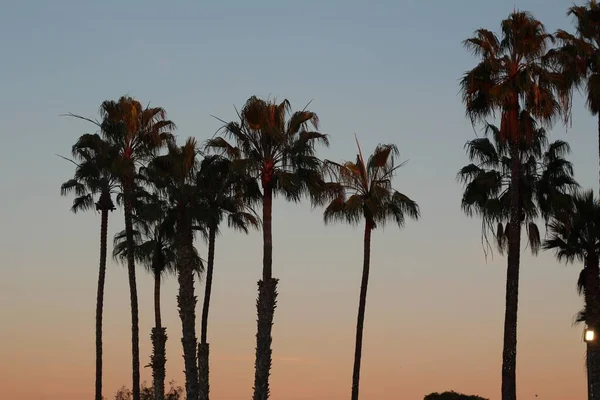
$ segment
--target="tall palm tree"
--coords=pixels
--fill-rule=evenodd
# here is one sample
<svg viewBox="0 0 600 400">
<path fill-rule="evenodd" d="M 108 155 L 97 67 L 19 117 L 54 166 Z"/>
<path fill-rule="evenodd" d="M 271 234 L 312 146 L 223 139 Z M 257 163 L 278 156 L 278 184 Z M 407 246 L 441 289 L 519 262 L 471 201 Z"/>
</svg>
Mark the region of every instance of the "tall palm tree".
<svg viewBox="0 0 600 400">
<path fill-rule="evenodd" d="M 207 141 L 206 148 L 240 162 L 245 165 L 249 175 L 261 182 L 262 192 L 263 265 L 262 278 L 258 283 L 259 290 L 257 304 L 257 332 L 254 391 L 253 400 L 267 400 L 270 394 L 269 379 L 272 357 L 272 338 L 271 334 L 277 295 L 276 287 L 279 279 L 273 278 L 272 265 L 272 203 L 274 195 L 281 194 L 288 200 L 298 202 L 306 192 L 315 196 L 323 190 L 323 182 L 320 172 L 321 161 L 315 155 L 315 144 L 328 145 L 327 135 L 311 130 L 311 126 L 318 130 L 318 118 L 315 113 L 305 110 L 290 113 L 290 104 L 286 99 L 278 104 L 273 101 L 268 101 L 252 96 L 248 100 L 239 114 L 240 121 L 225 123 L 223 127 L 224 136 L 214 138 Z M 233 139 L 231 144 L 226 139 Z"/>
<path fill-rule="evenodd" d="M 482 233 L 485 243 L 489 246 L 488 236 L 490 232 L 495 236 L 500 253 L 520 251 L 520 244 L 515 250 L 511 247 L 514 229 L 510 228 L 514 221 L 513 209 L 514 193 L 518 193 L 517 202 L 519 227 L 524 226 L 531 251 L 536 255 L 541 245 L 541 236 L 536 221 L 540 217 L 547 221 L 551 216 L 562 212 L 570 206 L 570 192 L 578 186 L 573 178 L 572 164 L 563 158 L 570 150 L 566 142 L 558 141 L 548 144 L 545 130 L 538 127 L 526 111 L 521 111 L 517 127 L 527 132 L 521 132 L 516 155 L 514 153 L 514 146 L 503 139 L 501 129 L 489 124 L 486 129 L 486 136 L 469 141 L 465 146 L 471 163 L 459 171 L 458 178 L 465 186 L 462 201 L 463 211 L 470 216 L 476 215 L 482 218 Z M 505 324 L 505 347 L 507 342 L 512 343 L 513 348 L 505 349 L 505 356 L 511 356 L 507 362 L 514 362 L 516 354 L 516 339 L 512 338 L 516 328 L 516 304 L 518 300 L 518 271 L 509 269 L 507 276 L 507 306 Z M 515 161 L 512 157 L 518 157 L 518 178 L 513 177 Z M 508 377 L 503 374 L 504 384 L 514 384 L 514 376 Z M 524 134 L 531 130 L 531 138 Z M 515 181 L 519 186 L 515 191 Z M 504 392 L 503 396 L 511 395 Z"/>
<path fill-rule="evenodd" d="M 585 5 L 569 7 L 567 14 L 574 17 L 576 33 L 572 34 L 563 30 L 558 30 L 555 35 L 560 45 L 551 51 L 548 58 L 557 66 L 563 80 L 563 93 L 569 107 L 573 89 L 579 90 L 584 89 L 587 107 L 592 114 L 598 118 L 598 134 L 600 147 L 600 66 L 597 61 L 600 56 L 600 6 L 596 0 L 590 0 Z"/>
<path fill-rule="evenodd" d="M 214 267 L 216 237 L 219 232 L 219 227 L 226 217 L 228 227 L 247 233 L 250 227 L 258 227 L 259 221 L 250 207 L 251 203 L 256 202 L 260 197 L 260 191 L 256 180 L 235 169 L 235 162 L 226 158 L 214 155 L 205 157 L 202 161 L 196 178 L 201 200 L 207 209 L 205 224 L 208 230 L 208 253 L 205 288 L 201 322 L 201 336 L 198 348 L 198 360 L 200 395 L 200 400 L 209 400 L 209 345 L 207 341 L 208 318 Z"/>
<path fill-rule="evenodd" d="M 166 119 L 166 111 L 159 107 L 142 106 L 140 102 L 129 96 L 123 96 L 116 101 L 109 100 L 104 101 L 100 107 L 101 122 L 73 114 L 68 115 L 91 122 L 100 127 L 102 137 L 118 151 L 119 178 L 124 202 L 124 215 L 128 246 L 128 271 L 130 294 L 132 329 L 132 390 L 133 400 L 140 400 L 139 341 L 139 317 L 135 268 L 133 218 L 133 210 L 134 194 L 137 190 L 135 181 L 138 166 L 155 154 L 168 142 L 173 142 L 173 136 L 171 131 L 175 129 L 175 124 L 171 121 Z"/>
<path fill-rule="evenodd" d="M 502 378 L 502 400 L 516 400 L 516 357 L 518 290 L 521 233 L 519 193 L 522 163 L 519 154 L 519 144 L 523 136 L 531 139 L 535 130 L 529 126 L 520 126 L 521 110 L 527 110 L 531 116 L 546 126 L 550 125 L 562 109 L 556 92 L 557 78 L 544 64 L 548 44 L 552 41 L 552 36 L 546 32 L 545 26 L 528 12 L 515 11 L 502 21 L 500 38 L 493 32 L 486 29 L 476 29 L 474 36 L 464 41 L 464 46 L 479 58 L 479 63 L 471 70 L 465 73 L 460 84 L 467 115 L 473 124 L 482 122 L 486 123 L 488 118 L 500 113 L 500 131 L 502 140 L 508 146 L 511 160 L 512 180 L 507 269 L 506 304 L 504 334 Z"/>
<path fill-rule="evenodd" d="M 358 311 L 351 396 L 352 400 L 359 400 L 359 385 L 363 332 L 370 264 L 371 240 L 372 231 L 378 226 L 382 226 L 389 220 L 394 221 L 399 227 L 403 227 L 407 216 L 414 219 L 419 219 L 420 213 L 418 205 L 407 196 L 399 192 L 392 187 L 392 180 L 397 169 L 403 165 L 395 165 L 395 158 L 399 155 L 397 147 L 392 144 L 380 144 L 366 162 L 358 145 L 358 154 L 355 162 L 336 163 L 328 160 L 325 161 L 325 168 L 334 182 L 333 190 L 337 186 L 337 194 L 325 209 L 324 214 L 324 222 L 328 223 L 336 221 L 345 222 L 355 225 L 364 219 L 364 255 L 362 276 Z"/>
<path fill-rule="evenodd" d="M 558 260 L 571 263 L 577 260 L 583 263 L 584 267 L 577 283 L 580 294 L 584 295 L 585 310 L 580 314 L 579 319 L 596 332 L 600 332 L 600 269 L 599 265 L 600 249 L 600 203 L 594 198 L 593 191 L 589 190 L 578 194 L 574 197 L 572 210 L 553 219 L 549 225 L 549 237 L 544 243 L 544 249 L 554 249 Z M 593 400 L 600 398 L 600 350 L 597 338 L 595 340 L 587 343 L 587 361 L 589 398 Z"/>
<path fill-rule="evenodd" d="M 74 193 L 76 197 L 73 202 L 71 210 L 75 213 L 92 209 L 100 212 L 101 216 L 100 243 L 100 260 L 97 291 L 96 310 L 96 360 L 95 383 L 95 400 L 102 400 L 102 332 L 104 291 L 107 255 L 108 214 L 116 209 L 112 197 L 116 192 L 118 187 L 115 164 L 116 149 L 112 147 L 97 134 L 83 134 L 72 148 L 72 155 L 76 161 L 70 159 L 76 166 L 74 177 L 61 185 L 61 195 Z"/>
<path fill-rule="evenodd" d="M 134 226 L 135 258 L 154 276 L 154 303 L 155 325 L 151 333 L 153 348 L 150 365 L 153 373 L 153 391 L 155 400 L 165 400 L 165 380 L 166 346 L 167 337 L 166 328 L 162 326 L 161 309 L 161 280 L 164 275 L 176 274 L 175 239 L 175 226 L 167 217 L 167 205 L 165 200 L 154 194 L 146 194 L 143 198 L 137 201 L 134 213 Z M 126 230 L 116 234 L 114 239 L 113 256 L 126 264 L 128 247 Z"/>
<path fill-rule="evenodd" d="M 178 146 L 174 143 L 168 143 L 168 153 L 154 158 L 143 172 L 158 192 L 168 200 L 169 205 L 168 218 L 175 221 L 175 239 L 176 265 L 179 285 L 178 302 L 179 313 L 182 323 L 182 343 L 184 355 L 186 386 L 186 399 L 198 399 L 199 393 L 197 357 L 196 358 L 197 345 L 195 321 L 196 317 L 195 309 L 197 300 L 194 285 L 194 274 L 197 270 L 197 255 L 194 245 L 194 232 L 199 229 L 205 230 L 204 226 L 198 224 L 203 222 L 206 217 L 206 208 L 202 206 L 200 191 L 195 181 L 198 164 L 196 157 L 198 152 L 195 139 L 189 138 L 183 146 Z"/>
</svg>

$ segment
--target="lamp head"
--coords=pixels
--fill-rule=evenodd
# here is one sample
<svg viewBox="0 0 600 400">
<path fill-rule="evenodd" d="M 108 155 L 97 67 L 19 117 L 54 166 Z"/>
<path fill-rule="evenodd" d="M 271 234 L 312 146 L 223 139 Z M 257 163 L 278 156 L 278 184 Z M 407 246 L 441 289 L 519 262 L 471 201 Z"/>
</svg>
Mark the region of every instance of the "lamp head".
<svg viewBox="0 0 600 400">
<path fill-rule="evenodd" d="M 596 338 L 596 335 L 594 330 L 590 328 L 586 328 L 584 332 L 584 341 L 587 343 L 594 342 Z"/>
</svg>

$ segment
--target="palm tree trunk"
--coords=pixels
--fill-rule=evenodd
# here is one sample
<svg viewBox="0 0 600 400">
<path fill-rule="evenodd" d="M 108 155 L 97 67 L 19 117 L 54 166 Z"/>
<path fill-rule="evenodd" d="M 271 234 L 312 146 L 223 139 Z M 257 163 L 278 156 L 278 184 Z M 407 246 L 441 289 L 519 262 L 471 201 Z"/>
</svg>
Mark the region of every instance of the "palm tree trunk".
<svg viewBox="0 0 600 400">
<path fill-rule="evenodd" d="M 272 189 L 269 182 L 263 185 L 264 190 L 263 199 L 263 279 L 258 282 L 259 291 L 257 302 L 257 322 L 255 372 L 254 392 L 253 400 L 268 400 L 270 394 L 269 381 L 270 372 L 272 361 L 272 348 L 271 350 L 272 338 L 271 334 L 277 295 L 276 289 L 278 281 L 272 277 Z"/>
<path fill-rule="evenodd" d="M 162 327 L 160 304 L 161 278 L 161 270 L 154 268 L 154 279 L 155 283 L 154 288 L 155 326 L 151 333 L 151 338 L 153 346 L 153 351 L 151 359 L 151 363 L 153 376 L 154 400 L 164 400 L 165 387 L 164 386 L 166 371 L 165 373 L 166 355 L 166 339 L 167 341 L 166 329 Z"/>
<path fill-rule="evenodd" d="M 586 261 L 586 279 L 585 283 L 586 317 L 586 322 L 589 328 L 593 329 L 595 333 L 595 337 L 593 341 L 586 344 L 586 358 L 588 382 L 588 400 L 600 400 L 600 344 L 598 338 L 600 331 L 600 272 L 598 256 L 594 254 L 590 254 Z"/>
<path fill-rule="evenodd" d="M 508 252 L 505 309 L 502 378 L 502 400 L 516 400 L 516 369 L 517 335 L 518 296 L 519 282 L 521 227 L 521 220 L 520 193 L 519 189 L 521 164 L 519 147 L 516 140 L 511 140 L 511 157 L 512 161 L 511 174 L 511 197 L 510 222 L 508 242 Z"/>
<path fill-rule="evenodd" d="M 371 235 L 373 227 L 373 221 L 365 220 L 363 268 L 360 293 L 358 313 L 356 329 L 356 338 L 355 345 L 354 362 L 352 380 L 352 389 L 351 400 L 358 400 L 359 396 L 359 391 L 360 371 L 362 351 L 362 344 L 367 293 L 370 265 L 370 251 Z"/>
<path fill-rule="evenodd" d="M 165 393 L 164 380 L 165 382 L 166 346 L 167 337 L 166 328 L 160 327 L 162 328 L 153 327 L 151 334 L 151 339 L 153 347 L 150 366 L 152 367 L 154 398 L 156 400 L 164 400 Z"/>
<path fill-rule="evenodd" d="M 134 241 L 132 219 L 132 203 L 131 199 L 132 193 L 132 189 L 130 179 L 127 179 L 125 183 L 125 201 L 124 205 L 125 223 L 127 246 L 127 257 L 128 273 L 130 292 L 131 313 L 132 325 L 132 390 L 133 400 L 140 400 L 140 381 L 139 358 L 139 325 L 138 304 L 134 252 Z"/>
<path fill-rule="evenodd" d="M 102 341 L 103 305 L 107 254 L 107 244 L 108 216 L 109 210 L 105 208 L 101 210 L 101 223 L 100 246 L 100 261 L 97 292 L 96 315 L 96 368 L 95 391 L 95 400 L 103 400 L 102 393 L 102 366 L 103 362 L 102 357 L 103 350 Z"/>
<path fill-rule="evenodd" d="M 598 137 L 599 155 L 599 166 L 600 164 L 600 113 L 598 113 Z M 599 170 L 599 184 L 600 182 L 600 168 Z M 600 185 L 599 187 L 599 192 L 600 190 Z"/>
<path fill-rule="evenodd" d="M 161 301 L 161 271 L 154 270 L 153 274 L 154 276 L 154 300 L 155 322 L 155 328 L 162 328 L 161 309 L 160 305 Z"/>
<path fill-rule="evenodd" d="M 205 289 L 201 323 L 201 340 L 198 346 L 198 360 L 200 400 L 209 400 L 209 393 L 210 389 L 209 380 L 209 345 L 207 342 L 207 336 L 208 316 L 209 310 L 213 276 L 216 233 L 216 227 L 212 226 L 209 229 L 209 237 L 208 256 L 206 278 L 206 284 Z"/>
<path fill-rule="evenodd" d="M 195 294 L 194 284 L 193 257 L 193 236 L 190 227 L 186 218 L 186 214 L 184 211 L 180 217 L 178 245 L 177 263 L 179 288 L 178 301 L 179 313 L 182 323 L 182 342 L 184 357 L 185 374 L 186 384 L 186 398 L 190 400 L 198 400 L 198 376 L 196 354 L 197 342 L 195 328 L 195 309 L 197 300 Z"/>
</svg>

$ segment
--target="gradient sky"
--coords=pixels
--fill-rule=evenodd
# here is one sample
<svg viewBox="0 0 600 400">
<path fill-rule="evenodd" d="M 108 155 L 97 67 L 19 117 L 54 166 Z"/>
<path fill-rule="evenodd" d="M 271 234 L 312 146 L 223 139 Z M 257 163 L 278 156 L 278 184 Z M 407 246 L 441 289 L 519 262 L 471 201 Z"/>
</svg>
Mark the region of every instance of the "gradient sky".
<svg viewBox="0 0 600 400">
<path fill-rule="evenodd" d="M 362 400 L 420 399 L 432 391 L 454 390 L 499 399 L 505 271 L 505 259 L 497 254 L 486 262 L 481 246 L 479 221 L 465 217 L 460 210 L 461 188 L 454 175 L 467 161 L 462 145 L 474 135 L 458 96 L 458 78 L 476 62 L 460 44 L 479 26 L 498 30 L 499 23 L 515 6 L 532 12 L 552 30 L 572 27 L 565 11 L 570 2 L 477 0 L 331 1 L 102 1 L 3 1 L 0 16 L 0 113 L 2 206 L 0 210 L 0 397 L 27 400 L 72 400 L 92 397 L 94 377 L 94 321 L 100 216 L 94 214 L 74 215 L 68 212 L 72 199 L 59 197 L 59 185 L 72 176 L 72 166 L 54 155 L 67 153 L 78 136 L 94 128 L 85 122 L 58 116 L 66 111 L 96 117 L 100 102 L 127 94 L 165 108 L 177 124 L 180 139 L 193 135 L 202 142 L 220 126 L 211 114 L 227 120 L 235 119 L 234 105 L 241 106 L 250 95 L 287 97 L 296 109 L 308 103 L 321 119 L 321 130 L 331 135 L 331 147 L 319 153 L 329 159 L 352 159 L 355 153 L 354 132 L 367 152 L 380 142 L 397 144 L 407 165 L 399 171 L 395 186 L 421 205 L 423 219 L 400 230 L 391 225 L 374 233 L 361 382 Z M 319 209 L 276 201 L 274 208 L 274 272 L 281 279 L 274 327 L 272 393 L 274 400 L 343 399 L 349 395 L 362 254 L 362 229 L 340 225 L 324 227 Z M 585 398 L 583 327 L 571 325 L 581 304 L 574 287 L 581 265 L 560 266 L 549 252 L 534 258 L 527 253 L 522 258 L 517 385 L 520 399 L 559 400 Z M 215 400 L 248 399 L 253 381 L 256 283 L 261 271 L 261 236 L 256 232 L 246 237 L 226 230 L 218 242 L 209 335 L 211 346 L 211 393 Z M 125 269 L 110 259 L 107 271 L 104 340 L 104 394 L 109 400 L 121 385 L 131 385 L 129 296 Z M 598 189 L 596 123 L 577 98 L 572 129 L 556 126 L 551 137 L 569 138 L 581 186 Z M 163 323 L 168 327 L 167 378 L 183 383 L 180 321 L 176 309 L 176 283 L 173 278 L 164 284 Z M 141 367 L 149 362 L 152 315 L 152 280 L 139 269 Z M 121 210 L 110 215 L 110 235 L 123 228 Z M 142 379 L 151 382 L 150 368 L 142 368 Z"/>
</svg>

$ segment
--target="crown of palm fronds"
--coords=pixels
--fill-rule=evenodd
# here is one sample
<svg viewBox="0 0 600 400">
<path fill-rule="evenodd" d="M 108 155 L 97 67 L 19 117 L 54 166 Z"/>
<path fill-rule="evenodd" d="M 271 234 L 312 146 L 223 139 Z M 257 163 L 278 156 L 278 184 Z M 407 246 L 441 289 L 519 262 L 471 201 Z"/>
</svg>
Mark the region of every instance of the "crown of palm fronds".
<svg viewBox="0 0 600 400">
<path fill-rule="evenodd" d="M 117 101 L 106 101 L 101 104 L 100 111 L 102 122 L 100 126 L 106 139 L 118 147 L 123 157 L 127 159 L 136 154 L 141 160 L 154 155 L 161 148 L 163 143 L 173 143 L 174 139 L 171 132 L 176 129 L 174 122 L 166 119 L 166 111 L 160 107 L 143 107 L 140 102 L 131 97 L 123 96 Z"/>
<path fill-rule="evenodd" d="M 553 36 L 547 33 L 544 25 L 526 11 L 515 11 L 502 21 L 500 38 L 493 32 L 486 29 L 475 30 L 474 36 L 464 41 L 464 46 L 480 59 L 479 65 L 465 73 L 460 83 L 461 91 L 467 114 L 473 124 L 480 122 L 487 123 L 487 118 L 495 116 L 495 112 L 501 112 L 500 134 L 502 138 L 515 142 L 520 140 L 516 135 L 523 134 L 530 138 L 534 133 L 530 130 L 518 129 L 518 115 L 520 109 L 528 110 L 533 117 L 545 125 L 551 125 L 554 119 L 562 110 L 558 88 L 560 80 L 556 73 L 545 67 L 545 56 L 548 45 L 553 42 Z"/>
<path fill-rule="evenodd" d="M 355 225 L 364 217 L 373 229 L 378 225 L 384 225 L 388 219 L 394 220 L 400 228 L 404 225 L 406 216 L 411 218 L 418 219 L 420 215 L 418 204 L 407 196 L 392 188 L 392 180 L 397 169 L 405 164 L 395 165 L 395 159 L 399 154 L 397 147 L 392 144 L 379 144 L 366 163 L 359 146 L 356 161 L 352 162 L 337 163 L 326 159 L 323 166 L 333 182 L 329 186 L 329 192 L 333 194 L 333 198 L 326 207 L 324 213 L 324 222 L 342 221 Z"/>
<path fill-rule="evenodd" d="M 206 224 L 218 233 L 220 224 L 226 215 L 228 227 L 247 233 L 250 227 L 258 228 L 260 220 L 252 207 L 261 197 L 260 189 L 255 179 L 245 174 L 243 170 L 236 168 L 236 161 L 217 155 L 209 155 L 202 160 L 196 176 L 196 184 L 199 190 L 200 201 L 204 203 L 209 210 L 206 215 Z"/>
<path fill-rule="evenodd" d="M 224 135 L 207 140 L 205 149 L 238 161 L 251 177 L 261 181 L 263 187 L 268 186 L 276 194 L 281 192 L 288 200 L 299 201 L 302 195 L 309 193 L 314 201 L 322 189 L 324 184 L 321 174 L 321 162 L 316 156 L 316 144 L 329 145 L 327 135 L 317 132 L 319 120 L 316 114 L 305 109 L 292 113 L 290 103 L 286 100 L 280 103 L 260 99 L 252 95 L 238 114 L 239 121 L 228 123 L 222 120 L 224 124 L 221 130 Z"/>
<path fill-rule="evenodd" d="M 572 164 L 563 157 L 571 151 L 567 142 L 558 141 L 548 144 L 545 130 L 536 126 L 535 122 L 527 111 L 521 111 L 519 119 L 521 126 L 531 127 L 534 134 L 530 139 L 521 134 L 518 148 L 521 165 L 519 195 L 522 222 L 526 228 L 529 246 L 535 254 L 541 247 L 541 235 L 535 220 L 540 217 L 547 221 L 553 215 L 570 206 L 571 193 L 578 186 L 573 177 Z M 466 143 L 465 147 L 471 163 L 461 169 L 458 174 L 458 178 L 465 186 L 461 204 L 463 211 L 470 216 L 476 215 L 482 218 L 482 239 L 486 253 L 490 248 L 487 234 L 491 232 L 501 253 L 505 250 L 508 243 L 510 212 L 512 159 L 510 150 L 503 140 L 501 130 L 495 126 L 488 124 L 485 130 L 485 137 L 475 139 Z"/>
<path fill-rule="evenodd" d="M 168 204 L 167 219 L 172 220 L 176 224 L 182 222 L 191 225 L 192 230 L 206 236 L 206 221 L 209 210 L 201 195 L 201 189 L 196 183 L 196 177 L 200 164 L 197 158 L 199 152 L 195 138 L 188 138 L 183 146 L 178 146 L 174 143 L 168 143 L 168 152 L 153 158 L 146 167 L 141 167 L 139 173 L 140 179 L 146 182 L 156 194 Z M 180 219 L 182 210 L 185 214 L 184 220 Z"/>
<path fill-rule="evenodd" d="M 570 108 L 573 89 L 584 89 L 587 106 L 594 116 L 600 112 L 600 67 L 597 61 L 600 56 L 600 7 L 596 1 L 592 0 L 581 6 L 573 6 L 569 8 L 568 15 L 574 17 L 576 32 L 572 34 L 563 30 L 558 30 L 555 35 L 559 43 L 558 47 L 550 51 L 548 55 L 549 64 L 557 71 L 561 79 L 561 91 Z"/>
<path fill-rule="evenodd" d="M 594 197 L 592 189 L 576 194 L 573 198 L 572 207 L 555 216 L 548 226 L 549 236 L 544 243 L 544 249 L 553 249 L 558 260 L 571 263 L 577 260 L 584 263 L 584 267 L 580 273 L 577 282 L 577 291 L 586 298 L 586 303 L 593 300 L 588 298 L 588 273 L 593 264 L 597 264 L 600 253 L 600 204 Z M 587 322 L 589 304 L 588 304 L 576 315 L 575 323 Z"/>
<path fill-rule="evenodd" d="M 581 193 L 578 193 L 573 197 L 572 208 L 558 215 L 552 219 L 548 226 L 549 237 L 544 244 L 544 249 L 554 249 L 557 258 L 562 261 L 568 262 L 572 262 L 576 259 L 584 263 L 588 256 L 597 257 L 600 253 L 600 203 L 595 199 L 592 191 L 589 190 Z M 581 288 L 583 287 L 584 278 L 580 277 Z"/>
<path fill-rule="evenodd" d="M 72 209 L 74 213 L 91 209 L 95 206 L 96 210 L 106 209 L 111 211 L 115 208 L 111 197 L 117 190 L 119 186 L 118 178 L 119 164 L 117 149 L 97 134 L 83 134 L 72 148 L 72 154 L 73 160 L 60 156 L 76 165 L 74 177 L 61 185 L 61 195 L 66 195 L 73 192 L 76 197 L 73 202 Z"/>
<path fill-rule="evenodd" d="M 164 144 L 174 144 L 174 138 L 172 131 L 177 128 L 172 121 L 166 119 L 166 111 L 159 107 L 143 107 L 140 102 L 129 96 L 123 96 L 117 101 L 107 100 L 102 103 L 99 110 L 101 117 L 100 121 L 72 113 L 66 115 L 90 122 L 100 128 L 100 137 L 116 152 L 110 156 L 114 162 L 115 174 L 122 182 L 126 178 L 129 184 L 133 184 L 132 179 L 136 179 L 136 169 L 155 156 Z"/>
</svg>

